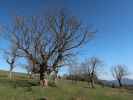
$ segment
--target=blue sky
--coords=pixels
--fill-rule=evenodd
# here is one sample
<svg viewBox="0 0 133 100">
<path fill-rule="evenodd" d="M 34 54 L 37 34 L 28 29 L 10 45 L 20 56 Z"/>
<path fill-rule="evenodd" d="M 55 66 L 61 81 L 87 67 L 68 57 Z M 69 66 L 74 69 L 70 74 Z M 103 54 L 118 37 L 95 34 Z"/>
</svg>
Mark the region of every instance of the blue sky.
<svg viewBox="0 0 133 100">
<path fill-rule="evenodd" d="M 98 30 L 95 37 L 91 42 L 81 49 L 80 48 L 80 53 L 78 56 L 80 61 L 81 61 L 88 57 L 95 56 L 96 56 L 100 58 L 104 61 L 106 66 L 104 67 L 105 69 L 108 73 L 105 72 L 106 75 L 105 79 L 110 79 L 112 78 L 109 72 L 111 66 L 117 64 L 123 64 L 127 65 L 130 72 L 133 73 L 133 44 L 132 46 L 133 40 L 133 8 L 132 3 L 133 5 L 133 0 L 13 0 L 9 2 L 9 0 L 0 0 L 0 24 L 10 24 L 11 17 L 14 13 L 21 14 L 30 15 L 34 14 L 39 13 L 39 11 L 43 9 L 43 10 L 60 7 L 64 8 L 68 8 L 72 13 L 74 15 L 79 17 L 83 22 L 84 23 L 88 25 L 93 25 L 94 28 Z M 1 55 L 0 65 L 0 69 L 8 69 L 8 65 L 4 62 L 4 60 Z M 0 47 L 5 47 L 6 43 L 2 40 Z M 129 77 L 133 79 L 132 73 Z M 20 68 L 16 68 L 16 70 L 20 71 Z M 66 70 L 62 69 L 63 72 L 66 72 Z M 102 75 L 102 77 L 105 76 L 105 75 Z"/>
</svg>

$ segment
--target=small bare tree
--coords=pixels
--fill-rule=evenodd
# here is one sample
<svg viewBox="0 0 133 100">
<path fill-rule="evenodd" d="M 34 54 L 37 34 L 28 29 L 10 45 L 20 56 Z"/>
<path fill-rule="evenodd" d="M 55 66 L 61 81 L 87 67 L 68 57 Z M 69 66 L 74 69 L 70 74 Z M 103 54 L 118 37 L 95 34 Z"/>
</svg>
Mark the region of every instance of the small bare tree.
<svg viewBox="0 0 133 100">
<path fill-rule="evenodd" d="M 86 74 L 87 78 L 86 76 L 88 83 L 90 87 L 94 88 L 94 82 L 97 78 L 97 74 L 100 67 L 104 65 L 103 64 L 101 60 L 96 57 L 91 57 L 91 58 L 87 60 L 83 63 L 81 64 L 83 65 L 81 65 L 84 70 L 83 69 L 85 76 Z"/>
<path fill-rule="evenodd" d="M 9 74 L 9 78 L 12 79 L 12 71 L 15 66 L 15 62 L 17 58 L 17 48 L 16 47 L 12 47 L 9 52 L 6 52 L 7 58 L 6 57 L 6 62 L 10 65 Z"/>
<path fill-rule="evenodd" d="M 125 77 L 128 73 L 125 65 L 123 65 L 117 64 L 119 65 L 114 65 L 116 66 L 112 67 L 112 74 L 114 78 L 118 81 L 119 85 L 119 87 L 122 87 L 123 86 L 122 81 L 123 77 Z"/>
<path fill-rule="evenodd" d="M 72 63 L 74 64 L 70 64 L 69 67 L 69 77 L 72 81 L 72 83 L 78 83 L 76 82 L 80 79 L 78 79 L 81 74 L 79 73 L 81 72 L 80 67 L 78 63 Z"/>
</svg>

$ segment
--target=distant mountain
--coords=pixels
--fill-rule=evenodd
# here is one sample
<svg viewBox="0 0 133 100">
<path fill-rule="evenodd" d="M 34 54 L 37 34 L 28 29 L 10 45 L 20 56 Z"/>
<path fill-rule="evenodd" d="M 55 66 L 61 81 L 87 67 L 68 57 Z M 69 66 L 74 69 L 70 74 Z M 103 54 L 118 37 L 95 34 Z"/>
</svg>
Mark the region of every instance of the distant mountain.
<svg viewBox="0 0 133 100">
<path fill-rule="evenodd" d="M 117 80 L 100 80 L 106 85 L 110 85 L 111 87 L 112 84 L 117 85 L 119 85 Z M 123 79 L 122 80 L 122 84 L 127 85 L 133 85 L 133 79 L 125 78 Z"/>
</svg>

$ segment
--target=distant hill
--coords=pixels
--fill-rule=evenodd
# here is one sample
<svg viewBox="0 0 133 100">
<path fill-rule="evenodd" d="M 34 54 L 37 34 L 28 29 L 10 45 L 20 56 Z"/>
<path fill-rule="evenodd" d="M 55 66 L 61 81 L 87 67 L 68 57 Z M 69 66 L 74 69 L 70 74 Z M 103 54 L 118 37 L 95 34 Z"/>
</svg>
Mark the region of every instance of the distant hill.
<svg viewBox="0 0 133 100">
<path fill-rule="evenodd" d="M 118 81 L 116 80 L 100 80 L 106 85 L 110 85 L 111 86 L 113 84 L 118 86 Z M 125 78 L 123 80 L 122 78 L 122 83 L 125 85 L 133 85 L 133 79 Z"/>
<path fill-rule="evenodd" d="M 26 73 L 17 72 L 13 72 L 13 75 L 17 77 L 24 78 L 26 78 L 26 76 L 27 78 Z M 7 78 L 9 73 L 9 72 L 4 70 L 0 70 L 0 78 Z"/>
</svg>

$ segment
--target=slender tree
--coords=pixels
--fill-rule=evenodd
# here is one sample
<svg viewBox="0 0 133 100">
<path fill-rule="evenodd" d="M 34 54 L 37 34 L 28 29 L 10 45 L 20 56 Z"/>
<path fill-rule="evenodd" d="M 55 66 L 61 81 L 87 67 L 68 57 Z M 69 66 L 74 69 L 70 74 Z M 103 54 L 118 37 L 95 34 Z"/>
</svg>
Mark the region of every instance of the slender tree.
<svg viewBox="0 0 133 100">
<path fill-rule="evenodd" d="M 94 88 L 94 82 L 97 78 L 97 73 L 99 69 L 99 67 L 100 69 L 102 65 L 103 67 L 103 62 L 99 59 L 96 57 L 91 57 L 91 58 L 87 60 L 83 63 L 81 64 L 83 65 L 81 65 L 84 70 L 84 75 L 86 75 L 87 80 L 90 87 Z"/>
<path fill-rule="evenodd" d="M 122 81 L 123 77 L 125 77 L 128 73 L 125 65 L 123 65 L 117 64 L 119 65 L 114 65 L 116 66 L 112 67 L 112 74 L 114 78 L 118 81 L 120 87 L 122 87 L 123 86 Z"/>
<path fill-rule="evenodd" d="M 10 65 L 9 74 L 9 78 L 12 79 L 12 70 L 14 69 L 16 60 L 17 58 L 17 48 L 16 47 L 12 47 L 10 51 L 8 52 L 6 52 L 7 58 L 6 57 L 6 62 Z"/>
</svg>

